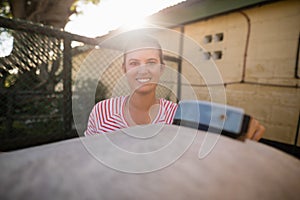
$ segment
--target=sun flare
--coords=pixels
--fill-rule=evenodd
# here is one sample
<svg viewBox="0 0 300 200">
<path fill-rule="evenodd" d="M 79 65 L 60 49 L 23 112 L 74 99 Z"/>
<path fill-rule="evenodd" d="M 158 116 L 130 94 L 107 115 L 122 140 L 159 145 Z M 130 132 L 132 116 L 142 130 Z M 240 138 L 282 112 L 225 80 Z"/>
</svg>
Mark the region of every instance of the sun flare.
<svg viewBox="0 0 300 200">
<path fill-rule="evenodd" d="M 118 29 L 119 28 L 126 30 L 135 29 L 147 25 L 146 17 L 150 15 L 155 13 L 164 8 L 178 3 L 184 0 L 170 0 L 166 1 L 156 0 L 147 1 L 141 0 L 128 0 L 124 1 L 116 0 L 101 0 L 99 5 L 85 4 L 82 5 L 82 9 L 84 14 L 72 17 L 71 21 L 67 24 L 66 29 L 68 31 L 77 34 L 92 37 L 100 36 L 108 33 L 109 31 Z"/>
</svg>

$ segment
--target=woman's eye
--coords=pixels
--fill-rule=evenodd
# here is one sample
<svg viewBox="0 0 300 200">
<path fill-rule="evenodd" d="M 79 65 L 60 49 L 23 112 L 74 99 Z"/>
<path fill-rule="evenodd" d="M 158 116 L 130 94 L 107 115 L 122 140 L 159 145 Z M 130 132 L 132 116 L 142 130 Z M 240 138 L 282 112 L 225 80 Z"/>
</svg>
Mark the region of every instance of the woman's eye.
<svg viewBox="0 0 300 200">
<path fill-rule="evenodd" d="M 155 62 L 148 62 L 147 65 L 150 66 L 157 65 L 157 63 Z"/>
<path fill-rule="evenodd" d="M 137 62 L 130 62 L 129 65 L 132 66 L 138 66 L 140 64 Z"/>
</svg>

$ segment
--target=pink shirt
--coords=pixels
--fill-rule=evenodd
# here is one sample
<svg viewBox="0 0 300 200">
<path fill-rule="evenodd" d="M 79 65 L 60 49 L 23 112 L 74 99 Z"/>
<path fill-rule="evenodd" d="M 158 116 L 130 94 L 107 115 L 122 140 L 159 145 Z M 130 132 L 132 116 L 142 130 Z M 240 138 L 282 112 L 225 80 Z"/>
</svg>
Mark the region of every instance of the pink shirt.
<svg viewBox="0 0 300 200">
<path fill-rule="evenodd" d="M 84 134 L 87 135 L 92 135 L 110 132 L 120 129 L 129 127 L 129 126 L 124 117 L 124 107 L 127 97 L 128 96 L 123 96 L 104 100 L 99 102 L 95 105 L 90 114 L 87 129 Z M 172 124 L 176 109 L 177 109 L 177 104 L 162 98 L 159 101 L 160 106 L 158 114 L 154 120 L 153 120 L 152 124 L 161 123 Z"/>
</svg>

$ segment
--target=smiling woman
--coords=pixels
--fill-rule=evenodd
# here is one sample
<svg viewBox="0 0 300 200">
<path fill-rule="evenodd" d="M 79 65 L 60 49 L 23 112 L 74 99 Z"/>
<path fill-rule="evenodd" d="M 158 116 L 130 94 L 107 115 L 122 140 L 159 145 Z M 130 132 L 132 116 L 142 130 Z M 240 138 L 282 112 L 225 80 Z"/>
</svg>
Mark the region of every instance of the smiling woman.
<svg viewBox="0 0 300 200">
<path fill-rule="evenodd" d="M 126 45 L 122 67 L 130 87 L 130 95 L 108 99 L 100 102 L 95 105 L 90 115 L 87 129 L 84 135 L 92 135 L 105 133 L 137 125 L 154 124 L 172 124 L 174 115 L 177 108 L 177 104 L 162 98 L 156 98 L 156 88 L 165 68 L 162 57 L 162 50 L 160 45 L 156 39 L 150 36 L 138 33 L 131 36 Z"/>
</svg>

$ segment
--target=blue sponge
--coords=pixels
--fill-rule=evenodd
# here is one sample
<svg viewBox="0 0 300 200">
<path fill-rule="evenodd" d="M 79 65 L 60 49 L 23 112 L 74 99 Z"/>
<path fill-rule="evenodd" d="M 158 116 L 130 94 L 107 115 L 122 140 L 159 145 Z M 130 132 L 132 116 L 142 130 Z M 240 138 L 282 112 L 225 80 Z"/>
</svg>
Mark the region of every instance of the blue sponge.
<svg viewBox="0 0 300 200">
<path fill-rule="evenodd" d="M 180 101 L 174 117 L 173 124 L 185 126 L 201 130 L 217 133 L 219 133 L 235 138 L 245 135 L 248 129 L 250 118 L 251 117 L 245 114 L 243 109 L 231 106 L 216 103 L 205 101 L 187 100 L 183 100 L 185 101 Z"/>
</svg>

